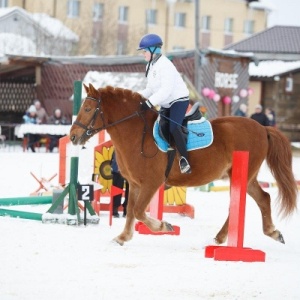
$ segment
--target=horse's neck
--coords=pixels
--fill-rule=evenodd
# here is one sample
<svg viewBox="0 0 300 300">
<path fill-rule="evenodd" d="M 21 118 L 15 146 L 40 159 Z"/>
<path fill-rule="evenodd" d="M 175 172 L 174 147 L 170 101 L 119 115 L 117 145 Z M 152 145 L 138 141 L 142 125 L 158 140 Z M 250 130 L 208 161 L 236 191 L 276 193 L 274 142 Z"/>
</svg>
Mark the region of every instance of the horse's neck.
<svg viewBox="0 0 300 300">
<path fill-rule="evenodd" d="M 145 120 L 141 117 L 135 117 L 130 120 L 124 121 L 124 122 L 111 127 L 107 129 L 107 133 L 108 132 L 114 145 L 122 151 L 122 149 L 126 149 L 126 153 L 130 153 L 127 155 L 133 155 L 133 153 L 140 153 L 144 147 L 151 147 L 152 143 L 154 145 L 153 133 L 153 129 L 154 119 L 149 119 Z"/>
</svg>

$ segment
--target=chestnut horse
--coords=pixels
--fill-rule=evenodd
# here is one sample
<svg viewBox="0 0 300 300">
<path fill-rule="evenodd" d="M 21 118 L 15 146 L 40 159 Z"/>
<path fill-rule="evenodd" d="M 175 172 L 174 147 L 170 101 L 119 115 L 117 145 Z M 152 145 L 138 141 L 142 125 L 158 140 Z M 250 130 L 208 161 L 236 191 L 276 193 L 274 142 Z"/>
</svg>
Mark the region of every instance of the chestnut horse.
<svg viewBox="0 0 300 300">
<path fill-rule="evenodd" d="M 189 152 L 189 160 L 192 170 L 192 174 L 181 174 L 178 163 L 178 157 L 176 157 L 167 178 L 164 177 L 167 164 L 167 154 L 158 150 L 153 138 L 152 129 L 158 114 L 156 110 L 140 111 L 140 102 L 144 100 L 141 95 L 130 90 L 108 86 L 97 90 L 90 83 L 89 87 L 85 86 L 87 96 L 83 102 L 77 117 L 70 130 L 70 138 L 74 145 L 83 145 L 93 135 L 102 130 L 107 130 L 115 147 L 116 154 L 121 173 L 127 180 L 130 186 L 126 222 L 122 233 L 113 240 L 121 245 L 133 238 L 135 219 L 144 223 L 154 232 L 160 231 L 165 232 L 173 229 L 171 224 L 149 217 L 145 212 L 153 195 L 164 182 L 171 186 L 198 186 L 206 184 L 225 175 L 231 177 L 232 167 L 232 157 L 234 151 L 249 151 L 249 162 L 247 192 L 256 202 L 261 212 L 264 234 L 280 242 L 284 243 L 283 235 L 274 226 L 271 214 L 270 195 L 261 188 L 257 180 L 257 176 L 262 163 L 265 159 L 278 185 L 279 213 L 286 217 L 296 210 L 297 192 L 297 185 L 292 170 L 292 154 L 290 144 L 286 137 L 275 128 L 262 126 L 252 119 L 240 117 L 225 117 L 217 118 L 211 121 L 214 134 L 214 141 L 209 147 Z M 226 241 L 228 233 L 228 217 L 221 229 L 215 237 L 215 243 L 220 244 Z"/>
</svg>

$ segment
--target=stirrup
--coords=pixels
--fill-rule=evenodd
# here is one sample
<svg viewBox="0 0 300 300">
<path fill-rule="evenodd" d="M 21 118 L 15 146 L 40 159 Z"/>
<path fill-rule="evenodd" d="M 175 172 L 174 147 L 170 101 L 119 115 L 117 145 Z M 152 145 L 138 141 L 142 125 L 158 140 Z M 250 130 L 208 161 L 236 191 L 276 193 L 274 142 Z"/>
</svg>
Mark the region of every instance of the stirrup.
<svg viewBox="0 0 300 300">
<path fill-rule="evenodd" d="M 179 165 L 181 173 L 184 174 L 190 174 L 191 172 L 191 168 L 186 158 L 182 156 L 181 156 L 179 161 Z"/>
</svg>

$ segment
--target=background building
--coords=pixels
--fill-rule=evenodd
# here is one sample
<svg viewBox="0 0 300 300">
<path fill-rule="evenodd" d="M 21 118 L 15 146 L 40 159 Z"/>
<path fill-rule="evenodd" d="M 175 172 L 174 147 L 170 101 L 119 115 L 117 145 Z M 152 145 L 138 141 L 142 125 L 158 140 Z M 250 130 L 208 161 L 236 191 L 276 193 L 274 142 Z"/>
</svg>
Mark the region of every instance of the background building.
<svg viewBox="0 0 300 300">
<path fill-rule="evenodd" d="M 195 41 L 202 48 L 212 47 L 220 49 L 226 45 L 243 39 L 250 35 L 266 28 L 267 23 L 268 9 L 255 2 L 248 4 L 249 1 L 239 0 L 117 0 L 13 0 L 1 1 L 2 6 L 18 6 L 30 12 L 39 13 L 45 13 L 61 21 L 79 36 L 78 55 L 108 55 L 135 54 L 138 43 L 142 35 L 150 32 L 159 34 L 164 41 L 164 50 L 168 52 L 175 50 L 189 50 L 195 48 Z"/>
<path fill-rule="evenodd" d="M 30 13 L 19 7 L 0 8 L 0 53 L 31 55 L 72 55 L 77 49 L 77 45 L 79 37 L 59 20 L 51 17 L 44 13 Z"/>
</svg>

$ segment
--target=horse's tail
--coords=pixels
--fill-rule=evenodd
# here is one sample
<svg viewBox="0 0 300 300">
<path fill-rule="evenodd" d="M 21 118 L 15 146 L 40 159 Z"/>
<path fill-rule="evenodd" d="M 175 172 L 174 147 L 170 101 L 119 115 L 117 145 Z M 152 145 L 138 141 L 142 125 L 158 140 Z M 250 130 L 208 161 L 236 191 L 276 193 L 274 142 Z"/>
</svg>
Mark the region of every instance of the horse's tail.
<svg viewBox="0 0 300 300">
<path fill-rule="evenodd" d="M 269 146 L 266 160 L 269 167 L 277 183 L 278 189 L 279 190 L 278 199 L 280 208 L 278 213 L 285 217 L 293 213 L 297 208 L 297 195 L 298 191 L 297 184 L 294 177 L 292 169 L 292 153 L 290 143 L 288 139 L 278 130 L 272 127 L 267 127 Z"/>
</svg>

